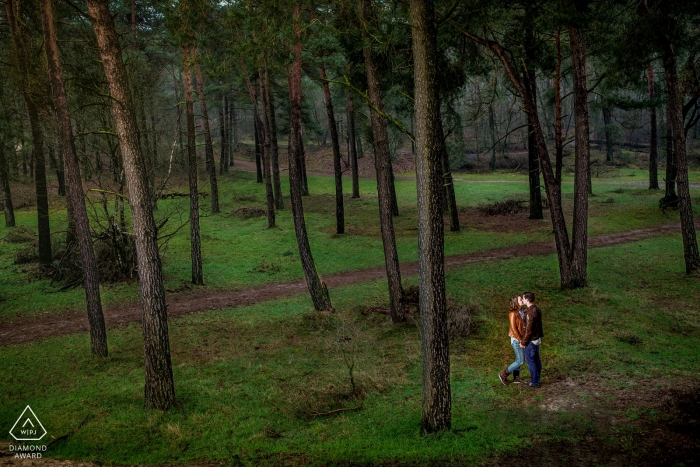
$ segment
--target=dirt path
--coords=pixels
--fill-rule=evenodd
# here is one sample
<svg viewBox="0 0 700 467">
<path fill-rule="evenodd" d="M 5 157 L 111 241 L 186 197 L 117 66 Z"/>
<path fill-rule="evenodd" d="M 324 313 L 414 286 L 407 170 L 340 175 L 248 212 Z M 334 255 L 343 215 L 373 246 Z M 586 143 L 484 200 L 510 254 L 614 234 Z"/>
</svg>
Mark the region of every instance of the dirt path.
<svg viewBox="0 0 700 467">
<path fill-rule="evenodd" d="M 204 290 L 167 299 L 169 317 L 198 312 L 249 305 L 263 301 L 306 292 L 307 288 L 304 279 L 285 282 L 266 284 L 242 289 L 218 291 Z M 72 311 L 49 317 L 44 316 L 23 318 L 5 324 L 0 332 L 0 346 L 30 342 L 41 338 L 88 331 L 87 317 L 84 311 Z M 552 254 L 556 252 L 554 242 L 542 242 L 449 256 L 445 258 L 445 268 L 453 268 L 469 264 L 528 256 Z M 616 233 L 589 238 L 589 247 L 593 248 L 617 245 L 637 241 L 670 232 L 680 231 L 680 224 L 669 224 L 661 226 Z M 327 275 L 322 278 L 329 288 L 351 285 L 384 278 L 385 274 L 384 266 L 350 271 Z M 105 321 L 109 328 L 128 323 L 141 321 L 141 308 L 139 304 L 130 304 L 105 310 Z M 401 264 L 402 276 L 414 275 L 418 273 L 418 262 L 410 262 Z"/>
</svg>

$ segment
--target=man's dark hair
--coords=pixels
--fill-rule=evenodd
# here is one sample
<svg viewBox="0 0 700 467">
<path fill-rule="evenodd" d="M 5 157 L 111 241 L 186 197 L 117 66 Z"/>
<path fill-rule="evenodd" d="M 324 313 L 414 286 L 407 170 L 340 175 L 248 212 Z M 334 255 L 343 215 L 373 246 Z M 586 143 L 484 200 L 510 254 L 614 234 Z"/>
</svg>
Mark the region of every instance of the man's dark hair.
<svg viewBox="0 0 700 467">
<path fill-rule="evenodd" d="M 522 297 L 531 303 L 534 303 L 535 299 L 535 297 L 534 293 L 530 292 L 525 292 Z"/>
</svg>

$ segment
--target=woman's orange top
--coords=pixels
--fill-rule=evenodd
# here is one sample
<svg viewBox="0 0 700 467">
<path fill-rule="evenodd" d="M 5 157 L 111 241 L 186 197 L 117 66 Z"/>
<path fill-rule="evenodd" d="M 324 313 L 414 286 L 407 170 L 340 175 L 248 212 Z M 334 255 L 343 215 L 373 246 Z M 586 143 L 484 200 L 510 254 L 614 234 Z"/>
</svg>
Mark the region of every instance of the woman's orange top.
<svg viewBox="0 0 700 467">
<path fill-rule="evenodd" d="M 510 329 L 508 335 L 518 340 L 518 341 L 522 341 L 522 337 L 524 333 L 524 324 L 518 310 L 515 311 L 510 311 L 509 314 Z"/>
</svg>

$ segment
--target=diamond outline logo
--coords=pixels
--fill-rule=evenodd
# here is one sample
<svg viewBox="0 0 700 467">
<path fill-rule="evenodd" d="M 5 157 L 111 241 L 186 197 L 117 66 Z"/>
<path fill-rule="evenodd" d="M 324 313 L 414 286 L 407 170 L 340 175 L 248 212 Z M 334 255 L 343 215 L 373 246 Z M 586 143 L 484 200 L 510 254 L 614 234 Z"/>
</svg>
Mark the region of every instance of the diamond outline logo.
<svg viewBox="0 0 700 467">
<path fill-rule="evenodd" d="M 34 412 L 28 404 L 27 406 L 17 420 L 9 432 L 13 437 L 17 441 L 39 441 L 48 433 Z M 27 415 L 25 421 L 25 414 L 29 411 L 36 422 L 39 426 L 43 432 L 40 437 L 26 438 L 21 438 L 16 436 L 13 432 L 19 423 L 24 419 L 24 422 L 20 428 L 24 428 L 27 424 L 28 421 L 32 428 L 36 428 L 29 415 Z"/>
</svg>

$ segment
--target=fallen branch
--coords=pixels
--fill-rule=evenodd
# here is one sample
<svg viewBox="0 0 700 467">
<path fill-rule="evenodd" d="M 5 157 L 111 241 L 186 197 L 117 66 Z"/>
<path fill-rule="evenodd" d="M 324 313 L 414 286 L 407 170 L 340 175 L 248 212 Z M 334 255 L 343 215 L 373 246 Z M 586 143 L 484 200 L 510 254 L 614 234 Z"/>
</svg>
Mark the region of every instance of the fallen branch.
<svg viewBox="0 0 700 467">
<path fill-rule="evenodd" d="M 347 411 L 354 411 L 360 409 L 363 405 L 362 401 L 358 406 L 355 407 L 345 408 L 336 409 L 328 412 L 324 412 L 320 413 L 318 412 L 310 414 L 312 417 L 312 419 L 321 416 L 325 416 L 334 414 Z"/>
<path fill-rule="evenodd" d="M 55 438 L 46 445 L 46 448 L 50 447 L 53 444 L 59 441 L 67 438 L 71 436 L 75 433 L 81 428 L 83 427 L 88 420 L 90 416 L 89 413 L 78 426 L 69 432 L 56 438 Z"/>
</svg>

